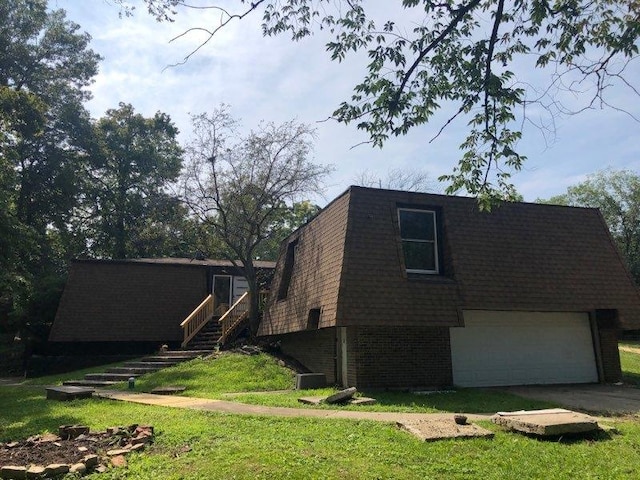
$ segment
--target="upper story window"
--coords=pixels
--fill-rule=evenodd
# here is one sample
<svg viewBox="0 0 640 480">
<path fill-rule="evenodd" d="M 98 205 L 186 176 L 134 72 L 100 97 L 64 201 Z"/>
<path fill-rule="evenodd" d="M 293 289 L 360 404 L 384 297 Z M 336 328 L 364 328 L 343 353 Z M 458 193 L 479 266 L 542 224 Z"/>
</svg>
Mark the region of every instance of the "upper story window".
<svg viewBox="0 0 640 480">
<path fill-rule="evenodd" d="M 399 208 L 398 213 L 401 241 L 406 271 L 410 273 L 437 274 L 439 270 L 438 259 L 438 251 L 436 225 L 436 215 L 434 211 L 430 210 L 425 210 L 405 208 Z"/>
</svg>

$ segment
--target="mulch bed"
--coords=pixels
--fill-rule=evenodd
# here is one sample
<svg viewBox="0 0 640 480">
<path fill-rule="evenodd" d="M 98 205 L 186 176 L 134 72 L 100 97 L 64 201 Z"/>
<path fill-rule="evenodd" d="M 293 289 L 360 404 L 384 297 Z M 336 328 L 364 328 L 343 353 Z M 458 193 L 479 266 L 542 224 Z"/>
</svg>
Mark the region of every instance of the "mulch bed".
<svg viewBox="0 0 640 480">
<path fill-rule="evenodd" d="M 109 463 L 109 458 L 130 452 L 140 450 L 153 441 L 153 427 L 147 426 L 130 425 L 126 427 L 111 427 L 102 432 L 90 432 L 87 426 L 61 426 L 58 435 L 50 433 L 32 436 L 25 440 L 5 443 L 0 443 L 0 467 L 12 466 L 19 467 L 41 466 L 45 467 L 52 464 L 64 464 L 71 465 L 82 463 L 88 456 L 97 455 L 96 465 L 88 466 L 88 470 L 94 466 L 105 465 Z"/>
</svg>

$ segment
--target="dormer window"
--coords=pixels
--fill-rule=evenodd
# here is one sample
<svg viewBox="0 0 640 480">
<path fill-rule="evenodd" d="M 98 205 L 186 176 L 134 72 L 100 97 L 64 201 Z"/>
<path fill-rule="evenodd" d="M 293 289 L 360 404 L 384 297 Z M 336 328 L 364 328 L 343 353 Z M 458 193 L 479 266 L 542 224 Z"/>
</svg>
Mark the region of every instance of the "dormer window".
<svg viewBox="0 0 640 480">
<path fill-rule="evenodd" d="M 439 270 L 438 258 L 437 254 L 438 250 L 436 226 L 436 215 L 435 211 L 418 209 L 402 208 L 398 208 L 398 214 L 401 240 L 405 266 L 407 273 L 430 274 L 437 274 Z"/>
</svg>

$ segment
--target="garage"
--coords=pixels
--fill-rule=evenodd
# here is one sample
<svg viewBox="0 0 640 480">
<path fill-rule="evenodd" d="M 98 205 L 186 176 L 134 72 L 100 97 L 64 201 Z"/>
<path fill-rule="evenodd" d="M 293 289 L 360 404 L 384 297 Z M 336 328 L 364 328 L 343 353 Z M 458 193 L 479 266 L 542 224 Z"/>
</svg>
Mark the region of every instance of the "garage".
<svg viewBox="0 0 640 480">
<path fill-rule="evenodd" d="M 598 373 L 588 313 L 570 312 L 525 312 L 464 310 L 465 327 L 450 328 L 453 380 L 455 385 L 465 387 L 499 386 L 508 385 L 574 383 L 589 383 L 598 381 Z"/>
</svg>

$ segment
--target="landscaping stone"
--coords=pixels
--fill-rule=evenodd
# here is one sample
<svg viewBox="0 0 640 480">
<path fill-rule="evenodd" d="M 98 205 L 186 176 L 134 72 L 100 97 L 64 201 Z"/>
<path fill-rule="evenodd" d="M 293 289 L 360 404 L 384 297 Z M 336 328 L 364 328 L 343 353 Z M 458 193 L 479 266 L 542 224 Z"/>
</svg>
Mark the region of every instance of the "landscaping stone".
<svg viewBox="0 0 640 480">
<path fill-rule="evenodd" d="M 29 479 L 39 479 L 43 477 L 45 473 L 45 468 L 42 466 L 41 466 L 34 465 L 30 466 L 26 473 L 26 478 Z"/>
<path fill-rule="evenodd" d="M 127 449 L 114 449 L 106 452 L 106 455 L 110 457 L 122 455 L 123 455 L 129 452 L 128 451 Z"/>
<path fill-rule="evenodd" d="M 9 466 L 5 466 L 0 469 L 0 477 L 3 479 L 25 479 L 26 477 L 27 467 Z"/>
<path fill-rule="evenodd" d="M 50 477 L 64 474 L 69 473 L 70 465 L 66 464 L 50 464 L 45 467 L 44 475 Z"/>
<path fill-rule="evenodd" d="M 103 432 L 90 433 L 88 427 L 80 425 L 63 425 L 58 429 L 64 438 L 51 434 L 35 435 L 22 442 L 11 442 L 11 450 L 4 444 L 0 444 L 0 480 L 23 479 L 36 479 L 57 477 L 70 472 L 81 475 L 93 470 L 100 472 L 107 471 L 97 454 L 91 453 L 81 456 L 86 451 L 101 451 L 114 445 L 123 447 L 109 450 L 110 463 L 116 466 L 127 466 L 125 455 L 133 451 L 140 451 L 153 441 L 154 430 L 152 426 L 133 424 L 126 427 L 112 427 Z M 45 467 L 38 464 L 54 460 Z M 1 462 L 15 462 L 15 465 L 8 465 Z M 28 469 L 23 465 L 29 465 Z"/>
<path fill-rule="evenodd" d="M 124 456 L 125 455 L 116 455 L 110 459 L 111 464 L 115 467 L 125 467 L 127 464 L 127 462 Z"/>
<path fill-rule="evenodd" d="M 63 440 L 73 439 L 79 437 L 80 435 L 84 435 L 88 434 L 90 430 L 88 426 L 80 425 L 64 425 L 59 427 L 59 439 L 65 439 Z"/>
<path fill-rule="evenodd" d="M 482 438 L 493 438 L 494 433 L 488 430 L 473 424 L 459 425 L 452 419 L 425 419 L 414 421 L 401 421 L 397 423 L 398 427 L 412 434 L 423 441 L 435 441 L 445 439 Z"/>
<path fill-rule="evenodd" d="M 327 387 L 326 377 L 324 373 L 304 373 L 302 374 L 296 374 L 296 380 L 295 389 L 298 390 L 314 389 Z"/>
<path fill-rule="evenodd" d="M 77 463 L 73 465 L 70 468 L 69 472 L 72 473 L 76 473 L 82 475 L 84 475 L 87 471 L 87 466 L 83 463 Z"/>
<path fill-rule="evenodd" d="M 600 429 L 596 419 L 588 415 L 563 409 L 546 409 L 542 410 L 521 411 L 513 412 L 499 412 L 491 418 L 493 422 L 519 432 L 539 436 L 556 436 L 570 434 L 576 434 L 592 432 Z"/>
<path fill-rule="evenodd" d="M 346 389 L 339 391 L 332 395 L 328 396 L 325 400 L 326 403 L 331 404 L 341 403 L 345 402 L 353 397 L 357 393 L 357 389 L 355 387 L 351 387 Z"/>
<path fill-rule="evenodd" d="M 86 456 L 82 458 L 82 463 L 84 463 L 88 469 L 91 469 L 97 466 L 99 462 L 99 458 L 96 454 L 91 454 Z"/>
</svg>

